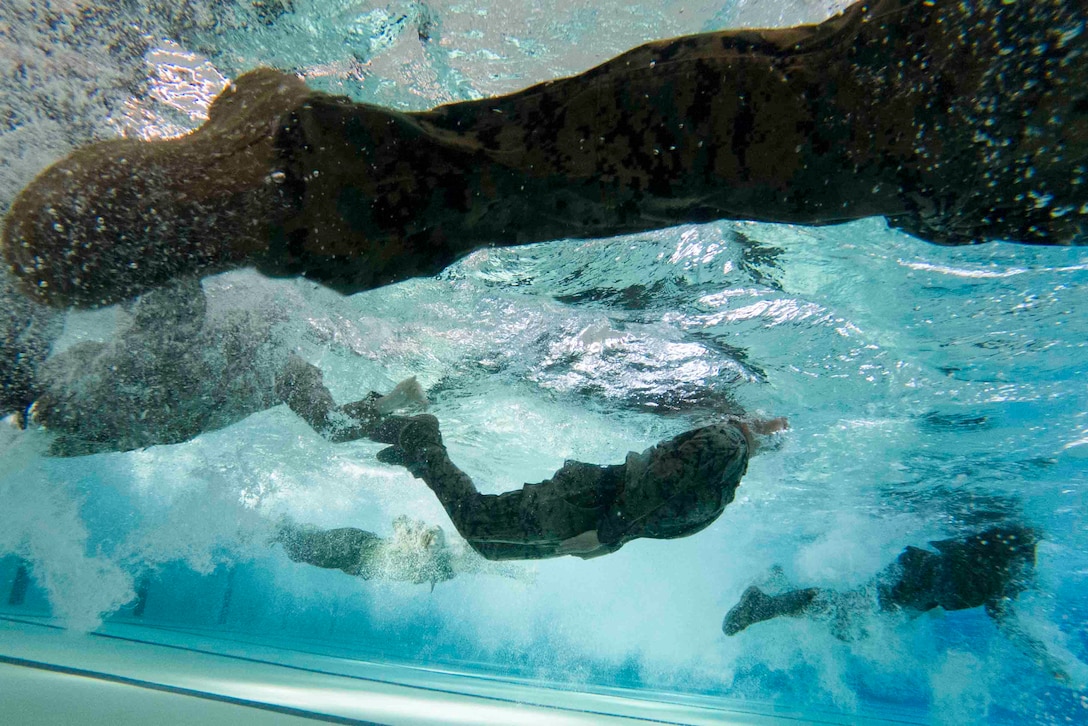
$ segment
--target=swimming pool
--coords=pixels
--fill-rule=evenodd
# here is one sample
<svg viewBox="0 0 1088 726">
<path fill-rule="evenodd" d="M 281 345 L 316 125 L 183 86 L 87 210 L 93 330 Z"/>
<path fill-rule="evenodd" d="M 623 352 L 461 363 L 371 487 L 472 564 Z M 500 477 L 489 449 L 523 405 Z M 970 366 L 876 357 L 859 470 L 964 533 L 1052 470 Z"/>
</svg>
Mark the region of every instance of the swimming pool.
<svg viewBox="0 0 1088 726">
<path fill-rule="evenodd" d="M 549 477 L 567 459 L 608 464 L 736 407 L 791 420 L 774 449 L 754 459 L 735 500 L 711 527 L 684 540 L 638 540 L 606 558 L 545 560 L 431 585 L 363 580 L 294 563 L 271 541 L 270 528 L 284 516 L 324 527 L 356 526 L 385 535 L 400 514 L 455 530 L 429 490 L 406 472 L 377 461 L 377 443 L 327 443 L 282 405 L 182 444 L 70 459 L 45 457 L 45 431 L 0 431 L 0 609 L 11 637 L 0 638 L 0 657 L 120 677 L 125 660 L 146 657 L 153 674 L 169 670 L 180 648 L 344 677 L 388 669 L 397 685 L 599 714 L 638 715 L 657 702 L 666 723 L 749 717 L 851 722 L 1046 723 L 1088 719 L 1085 480 L 1088 435 L 1087 251 L 999 244 L 954 248 L 932 246 L 873 219 L 822 228 L 721 221 L 617 238 L 481 250 L 438 275 L 344 298 L 303 280 L 269 280 L 245 269 L 205 279 L 210 316 L 274 309 L 275 340 L 321 367 L 335 399 L 346 402 L 415 374 L 424 385 L 454 461 L 490 494 Z M 587 67 L 644 40 L 717 27 L 816 20 L 835 9 L 832 3 L 625 4 L 349 3 L 156 4 L 60 11 L 29 1 L 12 4 L 3 40 L 22 63 L 4 92 L 13 111 L 0 141 L 4 205 L 45 164 L 90 138 L 118 133 L 166 135 L 194 127 L 220 81 L 261 63 L 301 72 L 315 87 L 405 109 L 505 91 Z M 1035 584 L 1016 604 L 1026 628 L 1059 656 L 1071 679 L 1060 684 L 1005 639 L 981 610 L 867 618 L 863 636 L 843 642 L 818 620 L 777 619 L 727 639 L 720 621 L 748 585 L 778 581 L 843 590 L 863 584 L 903 550 L 1012 519 L 1041 531 Z M 128 320 L 123 308 L 69 313 L 54 351 L 109 337 Z M 407 691 L 396 711 L 339 717 L 393 724 L 415 719 Z M 30 647 L 50 625 L 99 635 Z M 105 636 L 125 638 L 127 651 L 108 667 L 95 660 Z M 232 698 L 299 709 L 298 703 L 255 690 Z M 473 720 L 476 702 L 421 717 Z M 279 672 L 267 678 L 302 689 L 332 687 Z M 203 692 L 209 688 L 146 676 L 160 685 Z"/>
</svg>

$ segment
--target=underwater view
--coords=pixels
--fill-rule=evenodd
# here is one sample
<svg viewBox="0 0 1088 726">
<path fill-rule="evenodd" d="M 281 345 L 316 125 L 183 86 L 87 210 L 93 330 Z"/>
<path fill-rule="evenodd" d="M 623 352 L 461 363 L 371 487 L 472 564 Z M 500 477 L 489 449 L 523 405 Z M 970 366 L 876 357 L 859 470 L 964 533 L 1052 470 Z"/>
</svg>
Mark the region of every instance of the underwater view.
<svg viewBox="0 0 1088 726">
<path fill-rule="evenodd" d="M 0 299 L 0 723 L 136 723 L 136 715 L 76 694 L 64 718 L 56 702 L 21 684 L 28 671 L 100 680 L 247 708 L 233 723 L 662 723 L 1088 724 L 1088 8 L 1081 1 L 993 3 L 1057 39 L 1025 51 L 1048 77 L 1068 68 L 1068 108 L 1048 96 L 993 105 L 980 124 L 997 138 L 1028 102 L 1043 107 L 1061 141 L 1042 140 L 1030 153 L 993 139 L 983 188 L 1028 211 L 976 212 L 979 193 L 951 199 L 981 177 L 949 149 L 962 138 L 982 144 L 979 130 L 926 117 L 909 131 L 915 158 L 947 154 L 946 164 L 903 171 L 867 156 L 911 106 L 931 108 L 934 93 L 912 75 L 906 105 L 896 105 L 894 61 L 875 59 L 857 114 L 816 113 L 816 131 L 744 86 L 770 63 L 785 83 L 825 81 L 787 53 L 810 41 L 744 30 L 811 26 L 864 35 L 869 11 L 844 0 L 5 0 L 0 8 L 0 214 L 7 215 Z M 726 62 L 741 91 L 722 93 L 754 131 L 727 146 L 746 193 L 720 200 L 702 186 L 659 192 L 660 157 L 669 174 L 704 178 L 702 145 L 678 130 L 604 163 L 615 148 L 586 138 L 637 124 L 644 103 L 694 125 L 700 90 L 687 88 L 672 45 L 645 72 L 673 74 L 642 96 L 625 87 L 614 109 L 604 100 L 609 77 L 562 100 L 560 116 L 546 116 L 563 83 L 519 95 L 532 85 L 583 73 L 649 41 L 737 30 L 731 52 L 767 55 L 747 66 Z M 408 696 L 347 712 L 322 678 L 354 679 L 347 690 L 404 687 Z M 146 161 L 143 149 L 181 149 L 186 138 L 203 181 L 179 177 L 188 161 Z M 168 723 L 220 723 L 164 704 L 139 717 Z M 287 161 L 253 176 L 246 165 L 267 146 Z M 363 230 L 392 240 L 358 255 L 346 246 Z M 973 3 L 880 0 L 918 12 Z M 228 154 L 193 130 L 223 124 Z M 607 183 L 579 196 L 567 190 L 607 168 Z M 415 708 L 413 698 L 466 696 L 464 704 Z M 117 215 L 85 211 L 109 196 Z M 845 148 L 842 171 L 823 160 Z"/>
</svg>

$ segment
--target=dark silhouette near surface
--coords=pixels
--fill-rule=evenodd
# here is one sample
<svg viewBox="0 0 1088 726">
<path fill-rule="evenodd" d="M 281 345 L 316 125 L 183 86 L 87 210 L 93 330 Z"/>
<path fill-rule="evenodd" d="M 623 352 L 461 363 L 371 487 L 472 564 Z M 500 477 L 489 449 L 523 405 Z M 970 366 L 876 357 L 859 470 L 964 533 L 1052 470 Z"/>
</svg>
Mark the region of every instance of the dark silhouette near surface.
<svg viewBox="0 0 1088 726">
<path fill-rule="evenodd" d="M 1000 239 L 1039 244 L 1083 243 L 1088 212 L 1088 34 L 1081 32 L 1088 0 L 1045 0 L 1011 3 L 995 0 L 877 0 L 859 3 L 818 25 L 782 29 L 721 31 L 650 43 L 576 76 L 544 83 L 513 94 L 408 114 L 311 91 L 295 76 L 264 68 L 242 75 L 217 98 L 203 127 L 183 138 L 161 141 L 115 140 L 80 149 L 41 174 L 17 197 L 3 227 L 2 252 L 29 296 L 52 305 L 96 306 L 130 298 L 175 277 L 250 265 L 271 276 L 303 275 L 347 294 L 438 271 L 476 248 L 575 237 L 599 237 L 724 218 L 826 225 L 876 215 L 921 238 L 945 245 Z"/>
</svg>

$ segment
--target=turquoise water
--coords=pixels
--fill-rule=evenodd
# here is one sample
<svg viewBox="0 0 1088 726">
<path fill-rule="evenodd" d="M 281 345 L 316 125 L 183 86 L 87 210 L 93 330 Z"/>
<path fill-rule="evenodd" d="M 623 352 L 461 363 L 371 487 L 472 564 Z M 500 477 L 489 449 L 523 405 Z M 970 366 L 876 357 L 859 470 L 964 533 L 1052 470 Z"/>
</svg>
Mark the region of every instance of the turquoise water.
<svg viewBox="0 0 1088 726">
<path fill-rule="evenodd" d="M 436 586 L 366 581 L 293 563 L 268 540 L 271 525 L 284 515 L 322 526 L 356 526 L 389 535 L 393 518 L 404 515 L 453 528 L 425 485 L 375 459 L 376 443 L 327 444 L 283 405 L 183 444 L 61 461 L 42 456 L 48 433 L 0 432 L 0 588 L 12 586 L 18 556 L 30 565 L 35 583 L 22 605 L 1 605 L 5 613 L 51 614 L 73 629 L 94 629 L 103 619 L 208 628 L 240 638 L 427 666 L 451 664 L 581 688 L 624 686 L 656 694 L 694 694 L 861 715 L 909 709 L 945 723 L 1067 723 L 1088 720 L 1088 528 L 1085 493 L 1088 452 L 1087 250 L 1002 245 L 941 249 L 869 220 L 823 229 L 727 222 L 598 241 L 567 241 L 475 254 L 440 275 L 345 298 L 302 281 L 270 281 L 246 270 L 204 280 L 214 316 L 239 308 L 274 320 L 274 340 L 319 365 L 338 402 L 416 374 L 428 391 L 453 459 L 489 493 L 548 477 L 566 459 L 610 463 L 736 406 L 791 420 L 776 449 L 754 459 L 736 500 L 712 527 L 686 540 L 633 542 L 605 559 L 531 562 L 504 575 L 466 575 Z M 644 39 L 713 27 L 818 19 L 828 3 L 765 4 L 640 7 L 565 4 L 519 5 L 318 3 L 314 0 L 261 25 L 250 6 L 185 5 L 138 16 L 155 37 L 125 35 L 122 10 L 85 15 L 70 36 L 44 22 L 35 2 L 16 2 L 5 42 L 21 49 L 31 70 L 6 90 L 14 114 L 1 141 L 4 200 L 71 143 L 118 132 L 164 133 L 198 124 L 205 80 L 263 63 L 303 71 L 315 85 L 406 108 L 509 89 L 583 68 Z M 1006 516 L 1041 529 L 1036 585 L 1017 605 L 1024 622 L 1065 664 L 1071 682 L 1059 684 L 1002 637 L 981 610 L 870 620 L 867 638 L 842 643 L 821 622 L 785 619 L 761 624 L 731 639 L 721 635 L 720 620 L 748 584 L 765 580 L 774 565 L 794 584 L 842 589 L 862 584 L 905 547 L 974 531 Z M 69 313 L 58 350 L 81 340 L 109 339 L 124 312 Z M 77 74 L 57 52 L 72 36 L 102 72 Z"/>
</svg>

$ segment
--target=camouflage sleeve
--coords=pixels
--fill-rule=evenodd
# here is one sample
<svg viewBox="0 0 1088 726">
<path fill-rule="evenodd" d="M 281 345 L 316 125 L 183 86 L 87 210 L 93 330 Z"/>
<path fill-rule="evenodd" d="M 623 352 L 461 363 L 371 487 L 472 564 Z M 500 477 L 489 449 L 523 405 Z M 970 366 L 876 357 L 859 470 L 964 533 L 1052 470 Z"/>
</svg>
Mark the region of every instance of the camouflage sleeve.
<svg viewBox="0 0 1088 726">
<path fill-rule="evenodd" d="M 381 396 L 373 391 L 364 399 L 338 407 L 324 383 L 321 370 L 293 353 L 276 381 L 276 394 L 298 415 L 323 437 L 337 443 L 369 437 L 382 418 L 374 403 Z"/>
</svg>

